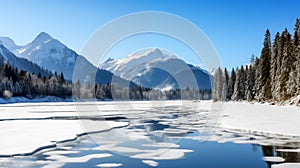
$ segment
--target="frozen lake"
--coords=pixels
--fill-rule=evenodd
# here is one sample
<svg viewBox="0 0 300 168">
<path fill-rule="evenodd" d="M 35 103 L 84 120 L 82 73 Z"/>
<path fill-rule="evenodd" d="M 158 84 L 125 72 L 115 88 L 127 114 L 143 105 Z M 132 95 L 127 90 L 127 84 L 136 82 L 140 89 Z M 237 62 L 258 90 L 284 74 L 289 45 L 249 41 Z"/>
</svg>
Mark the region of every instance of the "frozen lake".
<svg viewBox="0 0 300 168">
<path fill-rule="evenodd" d="M 217 104 L 207 101 L 196 102 L 192 101 L 139 101 L 137 102 L 82 102 L 74 103 L 70 102 L 54 103 L 24 103 L 0 105 L 0 132 L 1 136 L 0 143 L 0 167 L 157 167 L 205 167 L 210 168 L 229 167 L 262 168 L 299 166 L 300 158 L 300 142 L 298 136 L 289 135 L 298 132 L 287 132 L 287 135 L 249 131 L 245 131 L 245 123 L 238 124 L 232 114 L 222 110 L 240 106 L 240 104 L 229 105 Z M 234 129 L 229 129 L 223 126 L 228 125 L 231 117 Z M 267 120 L 262 130 L 267 129 L 268 123 L 274 124 L 274 121 Z M 242 122 L 243 118 L 237 114 L 238 118 Z M 275 132 L 282 129 L 271 129 Z M 254 119 L 248 116 L 249 120 Z M 261 105 L 252 105 L 258 107 Z"/>
</svg>

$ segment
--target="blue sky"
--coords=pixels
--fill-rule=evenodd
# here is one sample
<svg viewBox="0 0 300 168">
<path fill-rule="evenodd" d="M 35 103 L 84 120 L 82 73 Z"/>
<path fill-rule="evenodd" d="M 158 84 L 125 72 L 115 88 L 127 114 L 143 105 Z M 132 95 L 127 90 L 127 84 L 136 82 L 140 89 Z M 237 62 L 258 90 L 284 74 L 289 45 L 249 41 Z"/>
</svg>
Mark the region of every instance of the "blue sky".
<svg viewBox="0 0 300 168">
<path fill-rule="evenodd" d="M 220 56 L 224 66 L 229 68 L 248 63 L 252 53 L 258 56 L 262 47 L 264 32 L 269 27 L 273 37 L 277 31 L 281 31 L 286 27 L 292 32 L 296 17 L 300 17 L 299 7 L 300 1 L 296 0 L 277 1 L 271 0 L 265 0 L 261 1 L 257 0 L 245 1 L 238 0 L 218 1 L 204 1 L 154 0 L 149 1 L 143 0 L 91 0 L 87 1 L 83 0 L 42 0 L 29 0 L 25 1 L 21 0 L 0 0 L 0 13 L 1 17 L 0 36 L 8 36 L 15 40 L 16 44 L 25 44 L 31 41 L 39 32 L 44 31 L 48 33 L 79 53 L 85 43 L 94 32 L 109 21 L 118 17 L 135 12 L 150 11 L 156 11 L 169 12 L 182 17 L 194 23 L 203 31 L 204 31 L 216 48 Z M 161 46 L 171 52 L 173 52 L 172 46 L 163 44 L 166 40 L 155 40 L 153 35 L 152 43 L 148 41 L 144 43 L 140 47 L 146 47 Z M 124 46 L 115 47 L 119 50 L 111 53 L 113 55 L 124 56 L 135 49 L 127 46 L 124 41 Z M 180 53 L 184 59 L 191 63 L 200 64 L 189 54 Z M 132 39 L 127 45 L 137 40 Z M 175 48 L 174 53 L 178 53 Z"/>
</svg>

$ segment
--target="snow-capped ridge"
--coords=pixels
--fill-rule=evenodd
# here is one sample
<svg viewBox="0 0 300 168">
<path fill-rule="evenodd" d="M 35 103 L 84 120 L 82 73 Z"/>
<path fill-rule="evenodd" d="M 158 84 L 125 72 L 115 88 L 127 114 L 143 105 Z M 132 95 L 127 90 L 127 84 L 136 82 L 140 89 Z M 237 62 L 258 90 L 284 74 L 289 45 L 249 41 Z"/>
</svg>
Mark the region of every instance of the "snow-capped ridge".
<svg viewBox="0 0 300 168">
<path fill-rule="evenodd" d="M 93 65 L 84 57 L 78 54 L 58 40 L 54 38 L 45 32 L 41 32 L 35 37 L 33 41 L 26 45 L 22 46 L 18 46 L 18 48 L 11 49 L 10 51 L 6 50 L 0 51 L 5 54 L 0 54 L 4 59 L 9 61 L 12 65 L 17 67 L 20 69 L 25 69 L 30 72 L 34 72 L 36 75 L 40 71 L 42 71 L 40 67 L 42 67 L 47 70 L 47 73 L 53 72 L 52 73 L 56 72 L 59 74 L 63 72 L 65 79 L 77 81 L 80 80 L 83 84 L 89 76 L 96 72 L 95 78 L 96 83 L 110 83 L 112 78 L 113 74 L 104 70 L 99 70 Z M 115 77 L 123 84 L 130 82 L 121 78 Z"/>
<path fill-rule="evenodd" d="M 134 53 L 127 56 L 127 60 L 129 58 L 135 59 L 134 58 L 146 57 L 144 56 L 152 57 L 156 57 L 163 56 L 163 52 L 159 49 L 157 48 L 153 48 L 151 49 L 144 51 L 146 52 L 138 53 Z"/>
<path fill-rule="evenodd" d="M 152 88 L 165 89 L 178 88 L 179 86 L 176 80 L 177 79 L 183 82 L 179 85 L 183 88 L 188 86 L 194 88 L 208 89 L 211 88 L 210 77 L 205 71 L 201 71 L 200 69 L 188 64 L 184 61 L 176 56 L 169 53 L 165 52 L 158 48 L 151 48 L 151 49 L 139 51 L 129 55 L 125 59 L 107 61 L 99 66 L 102 69 L 108 70 L 121 77 L 134 82 L 142 86 Z M 195 78 L 198 84 L 194 83 L 188 79 Z"/>
<path fill-rule="evenodd" d="M 69 48 L 58 40 L 54 38 L 45 32 L 41 32 L 35 37 L 33 41 L 28 44 L 23 46 L 19 46 L 18 48 L 11 50 L 15 55 L 21 58 L 24 58 L 50 71 L 59 73 L 63 72 L 66 79 L 72 79 L 74 66 L 76 61 L 78 57 L 82 57 L 77 54 L 76 52 Z M 94 69 L 95 67 L 85 59 L 79 59 L 85 63 L 81 63 L 87 66 L 86 69 Z"/>
<path fill-rule="evenodd" d="M 38 34 L 36 38 L 31 42 L 35 44 L 38 43 L 45 43 L 53 39 L 50 35 L 45 32 L 42 32 Z"/>
<path fill-rule="evenodd" d="M 8 37 L 0 37 L 0 44 L 1 44 L 6 48 L 10 50 L 12 50 L 18 48 L 18 47 L 12 39 Z"/>
<path fill-rule="evenodd" d="M 42 68 L 36 64 L 33 63 L 24 58 L 21 58 L 17 57 L 9 50 L 2 45 L 0 45 L 0 58 L 1 58 L 6 62 L 7 62 L 14 67 L 20 69 L 28 71 L 28 72 L 37 74 L 40 73 L 44 76 L 48 76 L 52 74 L 48 71 Z"/>
<path fill-rule="evenodd" d="M 152 48 L 154 49 L 150 50 L 144 54 L 151 57 L 152 56 L 156 57 L 161 56 L 163 56 L 163 53 L 160 49 L 156 48 Z"/>
</svg>

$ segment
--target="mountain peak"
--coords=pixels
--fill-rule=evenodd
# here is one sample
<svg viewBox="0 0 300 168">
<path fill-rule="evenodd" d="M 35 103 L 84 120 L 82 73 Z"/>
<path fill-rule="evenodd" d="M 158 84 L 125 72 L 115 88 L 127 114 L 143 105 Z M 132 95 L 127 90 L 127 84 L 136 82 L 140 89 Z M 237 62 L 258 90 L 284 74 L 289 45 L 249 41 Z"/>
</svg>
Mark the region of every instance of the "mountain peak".
<svg viewBox="0 0 300 168">
<path fill-rule="evenodd" d="M 6 48 L 11 49 L 15 48 L 17 46 L 13 40 L 11 38 L 7 37 L 0 37 L 0 44 L 1 44 L 6 47 Z"/>
<path fill-rule="evenodd" d="M 152 55 L 155 56 L 162 56 L 163 54 L 163 52 L 158 48 L 154 48 L 150 50 L 147 52 L 147 55 L 152 56 Z"/>
<path fill-rule="evenodd" d="M 46 42 L 53 39 L 50 35 L 45 32 L 42 32 L 39 34 L 38 35 L 33 41 L 34 42 L 38 42 L 38 43 L 42 42 Z"/>
</svg>

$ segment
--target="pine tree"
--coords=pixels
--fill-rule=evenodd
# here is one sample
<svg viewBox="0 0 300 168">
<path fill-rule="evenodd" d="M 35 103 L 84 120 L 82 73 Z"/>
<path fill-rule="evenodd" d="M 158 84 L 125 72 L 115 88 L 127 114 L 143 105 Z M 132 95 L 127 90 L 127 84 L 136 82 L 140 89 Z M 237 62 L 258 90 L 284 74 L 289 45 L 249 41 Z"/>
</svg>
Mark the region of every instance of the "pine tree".
<svg viewBox="0 0 300 168">
<path fill-rule="evenodd" d="M 261 52 L 261 55 L 258 68 L 260 73 L 259 75 L 258 82 L 259 91 L 258 98 L 260 100 L 267 100 L 271 98 L 271 94 L 270 96 L 271 90 L 270 92 L 270 87 L 266 88 L 265 89 L 266 85 L 265 85 L 268 80 L 270 81 L 270 69 L 271 51 L 271 46 L 270 33 L 268 29 L 267 30 L 265 34 L 264 45 L 264 46 Z"/>
<path fill-rule="evenodd" d="M 250 59 L 250 63 L 254 63 L 255 61 L 255 56 L 256 55 L 252 54 Z"/>
<path fill-rule="evenodd" d="M 65 79 L 62 71 L 59 78 L 60 83 L 64 84 L 65 83 Z"/>
<path fill-rule="evenodd" d="M 272 49 L 271 60 L 270 78 L 271 91 L 273 99 L 274 99 L 275 101 L 278 96 L 277 91 L 276 93 L 276 89 L 278 86 L 278 81 L 277 79 L 278 71 L 280 68 L 280 62 L 278 60 L 280 56 L 280 34 L 278 31 L 277 34 L 276 34 Z"/>
<path fill-rule="evenodd" d="M 296 83 L 297 87 L 296 95 L 300 95 L 300 19 L 298 18 L 297 18 L 295 26 L 295 35 L 294 39 L 295 43 L 295 51 L 296 55 L 295 53 L 296 59 L 296 77 L 295 75 L 296 79 Z"/>
<path fill-rule="evenodd" d="M 225 82 L 225 76 L 224 78 L 223 73 L 220 67 L 219 67 L 216 72 L 214 76 L 214 80 L 213 93 L 213 99 L 215 102 L 218 101 L 223 101 L 225 98 L 225 89 L 224 85 L 226 85 Z"/>
<path fill-rule="evenodd" d="M 259 67 L 258 69 L 259 65 L 259 58 L 256 57 L 256 59 L 254 65 L 255 77 L 254 90 L 253 88 L 254 92 L 254 98 L 257 100 L 259 100 L 259 92 L 260 94 L 259 90 L 260 91 L 259 83 L 259 79 L 258 81 L 260 73 L 259 71 Z"/>
<path fill-rule="evenodd" d="M 248 101 L 252 101 L 254 98 L 254 92 L 255 76 L 255 71 L 250 64 L 248 71 L 247 69 L 246 74 L 246 89 L 245 94 L 247 102 Z"/>
<path fill-rule="evenodd" d="M 40 71 L 38 74 L 38 78 L 41 78 L 42 77 Z"/>
<path fill-rule="evenodd" d="M 295 95 L 300 95 L 300 19 L 298 18 L 297 17 L 296 22 L 294 29 L 294 46 L 295 44 L 294 55 L 296 60 L 295 63 L 295 75 L 294 75 L 296 86 L 296 90 Z"/>
<path fill-rule="evenodd" d="M 234 69 L 235 68 L 232 68 L 231 75 L 228 83 L 228 87 L 226 97 L 228 100 L 231 100 L 232 94 L 233 96 L 234 87 L 236 79 L 236 73 Z"/>
<path fill-rule="evenodd" d="M 287 88 L 289 87 L 287 81 L 289 80 L 289 76 L 292 69 L 293 64 L 295 61 L 295 59 L 293 55 L 292 54 L 293 49 L 292 44 L 291 36 L 289 32 L 288 32 L 286 28 L 282 35 L 281 39 L 285 39 L 284 40 L 282 51 L 282 64 L 280 72 L 280 81 L 279 79 L 280 85 L 280 100 L 286 100 L 290 98 L 292 96 L 288 93 Z"/>
<path fill-rule="evenodd" d="M 234 91 L 232 96 L 232 100 L 244 100 L 245 96 L 245 90 L 246 76 L 245 71 L 243 66 L 241 66 L 240 70 L 237 71 L 237 75 L 236 80 L 234 87 Z"/>
<path fill-rule="evenodd" d="M 227 89 L 228 91 L 229 80 L 229 76 L 227 68 L 225 68 L 224 73 L 224 77 L 225 81 L 224 85 L 225 83 L 223 91 L 226 93 L 224 93 L 225 95 L 225 99 L 229 100 L 227 99 L 229 99 L 228 96 L 229 98 L 228 93 Z"/>
</svg>

